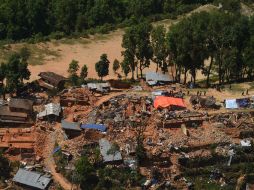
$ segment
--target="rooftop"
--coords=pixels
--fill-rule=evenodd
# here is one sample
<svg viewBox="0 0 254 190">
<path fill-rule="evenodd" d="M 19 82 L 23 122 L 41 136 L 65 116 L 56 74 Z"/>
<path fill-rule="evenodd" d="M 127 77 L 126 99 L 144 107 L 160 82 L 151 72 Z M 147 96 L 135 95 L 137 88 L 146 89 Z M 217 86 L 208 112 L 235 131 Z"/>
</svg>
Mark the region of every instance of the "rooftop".
<svg viewBox="0 0 254 190">
<path fill-rule="evenodd" d="M 172 80 L 167 72 L 166 74 L 165 74 L 153 72 L 147 72 L 146 75 L 146 79 L 147 83 L 148 81 L 152 81 L 159 82 L 157 81 L 166 82 L 171 82 Z M 155 84 L 153 83 L 155 82 L 151 83 L 151 84 Z"/>
<path fill-rule="evenodd" d="M 38 113 L 37 117 L 40 118 L 50 115 L 54 115 L 59 116 L 61 112 L 61 108 L 60 104 L 57 104 L 52 103 L 45 105 L 45 108 L 42 112 Z"/>
<path fill-rule="evenodd" d="M 53 85 L 56 87 L 57 86 L 58 86 L 61 81 L 63 81 L 67 80 L 66 78 L 53 72 L 42 72 L 37 76 L 39 76 L 43 79 L 48 81 Z"/>
<path fill-rule="evenodd" d="M 72 122 L 68 122 L 64 120 L 62 120 L 61 123 L 62 128 L 66 130 L 68 130 L 81 131 L 80 127 L 80 123 Z"/>
<path fill-rule="evenodd" d="M 46 189 L 49 184 L 51 180 L 51 178 L 46 177 L 39 173 L 25 170 L 25 169 L 20 168 L 14 177 L 13 180 L 15 182 L 29 186 L 35 188 L 44 190 L 45 189 Z"/>
<path fill-rule="evenodd" d="M 9 103 L 9 107 L 11 108 L 22 109 L 27 111 L 31 111 L 33 106 L 33 101 L 27 99 L 11 98 Z"/>
<path fill-rule="evenodd" d="M 109 141 L 105 139 L 101 139 L 99 140 L 100 152 L 103 157 L 104 162 L 106 162 L 121 161 L 122 159 L 122 157 L 120 151 L 118 151 L 114 154 L 108 154 L 108 152 L 111 148 L 111 145 Z"/>
</svg>

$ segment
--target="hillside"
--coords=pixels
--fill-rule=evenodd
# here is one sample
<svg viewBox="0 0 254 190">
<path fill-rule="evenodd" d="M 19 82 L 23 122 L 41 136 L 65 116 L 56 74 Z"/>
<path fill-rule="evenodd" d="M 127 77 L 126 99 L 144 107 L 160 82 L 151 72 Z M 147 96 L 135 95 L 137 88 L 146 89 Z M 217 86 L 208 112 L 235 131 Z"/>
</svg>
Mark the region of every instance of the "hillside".
<svg viewBox="0 0 254 190">
<path fill-rule="evenodd" d="M 78 61 L 81 67 L 84 64 L 86 64 L 89 70 L 88 75 L 89 78 L 98 78 L 94 68 L 95 63 L 99 60 L 99 58 L 102 53 L 106 53 L 111 63 L 116 59 L 121 61 L 122 59 L 121 53 L 122 49 L 121 45 L 122 41 L 122 37 L 124 33 L 124 29 L 118 29 L 118 30 L 111 32 L 108 34 L 98 34 L 87 38 L 69 39 L 53 40 L 49 42 L 33 44 L 22 43 L 3 46 L 0 55 L 0 60 L 2 61 L 6 60 L 6 59 L 11 52 L 16 51 L 23 47 L 27 47 L 31 52 L 31 56 L 29 60 L 29 68 L 31 72 L 31 80 L 36 79 L 38 74 L 43 71 L 52 71 L 58 73 L 62 75 L 67 76 L 67 71 L 69 63 L 74 59 Z M 162 24 L 167 28 L 173 24 L 176 23 L 183 18 L 190 15 L 195 12 L 206 11 L 210 11 L 215 9 L 218 7 L 211 5 L 204 5 L 185 15 L 180 16 L 174 20 L 168 19 L 164 20 L 154 23 L 154 25 Z M 116 76 L 113 71 L 111 65 L 109 76 L 106 78 L 115 78 Z M 148 70 L 154 70 L 155 66 L 153 63 Z M 247 11 L 246 5 L 242 6 L 246 13 Z M 199 80 L 202 76 L 199 72 Z"/>
<path fill-rule="evenodd" d="M 23 43 L 16 44 L 6 45 L 1 48 L 0 59 L 1 61 L 5 61 L 10 53 L 14 51 L 17 51 L 23 47 L 27 47 L 31 52 L 31 56 L 29 60 L 29 68 L 31 72 L 31 80 L 36 79 L 38 74 L 43 71 L 52 71 L 58 73 L 62 75 L 67 76 L 67 70 L 68 66 L 72 59 L 78 60 L 81 67 L 84 63 L 88 66 L 89 70 L 88 75 L 89 78 L 98 78 L 94 68 L 94 64 L 98 61 L 99 58 L 102 53 L 106 53 L 110 61 L 113 63 L 114 59 L 122 60 L 121 52 L 122 50 L 121 44 L 124 31 L 123 29 L 118 29 L 118 30 L 111 32 L 108 34 L 100 34 L 92 36 L 88 38 L 69 39 L 53 40 L 49 42 L 33 44 Z M 185 16 L 180 16 L 175 20 L 168 19 L 154 23 L 154 25 L 162 24 L 168 28 L 172 24 L 177 22 L 181 19 Z M 198 8 L 191 12 L 209 11 L 217 7 L 211 5 L 206 5 Z M 106 78 L 112 78 L 116 77 L 111 66 L 109 76 Z M 153 70 L 156 66 L 152 63 L 149 69 Z M 191 13 L 187 14 L 188 17 Z"/>
</svg>

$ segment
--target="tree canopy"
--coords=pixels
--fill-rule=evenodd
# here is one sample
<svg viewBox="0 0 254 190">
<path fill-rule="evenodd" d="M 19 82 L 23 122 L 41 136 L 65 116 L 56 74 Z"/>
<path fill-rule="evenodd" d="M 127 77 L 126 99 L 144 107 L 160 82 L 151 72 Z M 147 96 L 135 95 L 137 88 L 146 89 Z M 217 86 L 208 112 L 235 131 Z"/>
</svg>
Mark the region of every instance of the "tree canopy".
<svg viewBox="0 0 254 190">
<path fill-rule="evenodd" d="M 102 81 L 103 77 L 104 77 L 108 75 L 109 73 L 109 63 L 110 63 L 108 59 L 107 60 L 107 56 L 106 54 L 102 54 L 99 61 L 95 64 L 95 69 L 98 75 L 101 79 Z"/>
<path fill-rule="evenodd" d="M 154 19 L 163 18 L 157 15 L 168 15 L 172 14 L 176 15 L 189 11 L 197 5 L 212 2 L 213 0 L 202 1 L 198 0 L 194 0 L 190 1 L 182 0 L 177 1 L 173 0 L 162 0 L 158 1 L 154 0 L 76 0 L 10 0 L 0 0 L 0 39 L 5 39 L 20 40 L 26 38 L 47 36 L 51 34 L 56 34 L 56 36 L 63 35 L 68 35 L 86 31 L 89 29 L 104 26 L 114 26 L 122 23 L 127 24 L 134 17 L 138 18 L 143 17 Z"/>
</svg>

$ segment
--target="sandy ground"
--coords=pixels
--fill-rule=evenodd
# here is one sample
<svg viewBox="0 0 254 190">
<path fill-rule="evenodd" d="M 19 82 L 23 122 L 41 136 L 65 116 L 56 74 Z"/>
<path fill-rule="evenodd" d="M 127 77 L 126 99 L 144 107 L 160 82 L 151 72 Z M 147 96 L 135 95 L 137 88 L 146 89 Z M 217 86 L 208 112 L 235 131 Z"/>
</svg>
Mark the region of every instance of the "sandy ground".
<svg viewBox="0 0 254 190">
<path fill-rule="evenodd" d="M 59 55 L 56 59 L 52 58 L 49 55 L 48 59 L 45 59 L 43 65 L 29 66 L 32 75 L 30 81 L 38 78 L 37 76 L 40 72 L 45 71 L 51 71 L 57 73 L 61 75 L 68 76 L 67 72 L 69 63 L 74 59 L 78 61 L 81 68 L 85 63 L 88 67 L 88 78 L 98 78 L 95 69 L 95 64 L 100 58 L 101 54 L 106 53 L 110 62 L 111 62 L 109 75 L 104 79 L 109 79 L 118 77 L 113 73 L 112 67 L 114 59 L 122 60 L 121 52 L 123 49 L 121 46 L 123 33 L 125 32 L 121 29 L 113 32 L 107 35 L 103 35 L 101 38 L 91 37 L 88 43 L 83 43 L 76 41 L 77 42 L 72 44 L 62 43 L 57 40 L 57 44 L 53 42 L 38 44 L 36 45 L 42 46 L 46 46 L 51 51 L 57 51 Z M 179 19 L 174 20 L 167 19 L 153 24 L 155 25 L 163 25 L 167 28 L 182 19 L 184 16 L 179 16 Z M 217 8 L 212 5 L 206 5 L 198 8 L 193 11 L 185 16 L 190 16 L 193 12 L 208 11 L 212 10 Z M 152 62 L 150 68 L 144 70 L 144 73 L 148 71 L 155 71 L 156 65 Z M 197 78 L 200 79 L 204 78 L 202 74 L 198 71 Z"/>
<path fill-rule="evenodd" d="M 103 40 L 95 40 L 90 43 L 86 44 L 77 43 L 73 44 L 63 44 L 63 43 L 56 45 L 50 42 L 46 44 L 49 48 L 58 51 L 60 56 L 54 60 L 46 60 L 44 65 L 38 65 L 34 66 L 30 65 L 29 68 L 32 74 L 31 76 L 31 80 L 36 79 L 38 74 L 43 71 L 50 71 L 66 76 L 68 75 L 67 71 L 70 62 L 74 59 L 78 61 L 81 68 L 85 63 L 88 67 L 88 78 L 96 78 L 97 76 L 95 69 L 95 64 L 100 58 L 101 54 L 106 53 L 111 63 L 114 61 L 114 59 L 121 60 L 121 50 L 122 52 L 121 43 L 122 39 L 123 31 L 118 30 L 111 35 L 109 39 Z M 112 63 L 110 67 L 109 78 L 115 77 L 114 73 L 112 69 Z"/>
<path fill-rule="evenodd" d="M 109 70 L 109 75 L 104 79 L 114 79 L 118 77 L 113 71 L 112 66 L 113 68 L 113 62 L 116 58 L 121 62 L 123 58 L 121 53 L 124 49 L 121 47 L 122 39 L 124 32 L 123 30 L 118 30 L 113 32 L 107 36 L 104 40 L 97 40 L 99 39 L 91 40 L 88 44 L 78 43 L 79 42 L 72 44 L 58 43 L 57 46 L 54 42 L 50 42 L 38 45 L 48 48 L 52 51 L 57 51 L 59 55 L 57 58 L 48 57 L 48 59 L 45 59 L 43 65 L 29 65 L 29 70 L 31 71 L 31 75 L 30 80 L 38 79 L 38 73 L 46 71 L 51 71 L 64 76 L 68 76 L 67 70 L 70 62 L 74 59 L 79 61 L 80 69 L 85 63 L 88 67 L 88 78 L 98 78 L 97 74 L 95 70 L 95 64 L 100 58 L 103 53 L 106 53 L 110 62 L 111 62 Z M 155 63 L 151 62 L 150 67 L 145 69 L 143 73 L 150 71 L 155 71 L 156 67 Z M 197 74 L 197 79 L 202 79 L 204 77 L 199 70 Z M 124 75 L 119 68 L 119 72 L 123 77 Z M 130 73 L 128 77 L 132 76 Z M 190 78 L 190 75 L 187 76 Z"/>
</svg>

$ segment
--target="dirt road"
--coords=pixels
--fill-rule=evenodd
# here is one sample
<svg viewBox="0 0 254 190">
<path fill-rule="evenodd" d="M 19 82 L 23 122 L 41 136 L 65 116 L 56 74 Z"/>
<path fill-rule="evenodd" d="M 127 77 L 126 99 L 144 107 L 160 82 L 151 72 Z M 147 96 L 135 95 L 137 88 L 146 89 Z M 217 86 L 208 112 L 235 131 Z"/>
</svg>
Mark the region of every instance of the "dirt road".
<svg viewBox="0 0 254 190">
<path fill-rule="evenodd" d="M 67 180 L 59 173 L 58 174 L 55 170 L 55 166 L 56 166 L 54 161 L 52 152 L 53 152 L 56 140 L 56 130 L 48 135 L 46 139 L 47 143 L 46 142 L 47 146 L 45 147 L 44 156 L 44 164 L 46 168 L 50 171 L 53 177 L 54 181 L 60 184 L 60 186 L 66 190 L 71 190 L 72 188 L 72 184 Z"/>
</svg>

